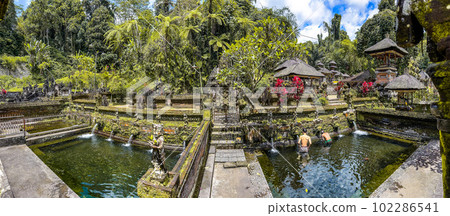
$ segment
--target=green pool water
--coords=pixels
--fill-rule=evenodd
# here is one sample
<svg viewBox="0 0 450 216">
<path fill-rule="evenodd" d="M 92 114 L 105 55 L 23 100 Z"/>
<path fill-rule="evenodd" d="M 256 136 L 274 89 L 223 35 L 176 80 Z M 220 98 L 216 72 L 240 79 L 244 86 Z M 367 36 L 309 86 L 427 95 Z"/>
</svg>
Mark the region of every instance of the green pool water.
<svg viewBox="0 0 450 216">
<path fill-rule="evenodd" d="M 110 141 L 98 136 L 87 134 L 78 137 L 72 140 L 62 142 L 41 147 L 32 149 L 44 162 L 51 169 L 73 190 L 81 197 L 137 197 L 136 186 L 137 188 L 137 182 L 151 166 L 151 151 L 145 148 L 128 145 L 114 141 Z M 167 159 L 166 164 L 169 170 L 173 168 L 180 154 L 176 152 L 167 151 L 166 154 Z"/>
<path fill-rule="evenodd" d="M 367 197 L 398 168 L 401 163 L 415 150 L 414 146 L 368 135 L 361 135 L 353 134 L 336 139 L 330 148 L 319 144 L 312 145 L 309 152 L 310 160 L 297 159 L 298 155 L 295 148 L 289 148 L 281 149 L 277 152 L 270 151 L 258 158 L 270 187 L 274 197 L 320 197 L 330 198 Z"/>
</svg>

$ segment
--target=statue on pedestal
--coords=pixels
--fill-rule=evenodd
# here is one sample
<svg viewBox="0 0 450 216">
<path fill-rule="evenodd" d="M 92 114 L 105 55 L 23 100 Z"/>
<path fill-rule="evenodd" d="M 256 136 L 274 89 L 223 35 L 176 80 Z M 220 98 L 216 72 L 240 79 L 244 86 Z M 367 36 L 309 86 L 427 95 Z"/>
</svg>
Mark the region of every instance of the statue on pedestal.
<svg viewBox="0 0 450 216">
<path fill-rule="evenodd" d="M 154 168 L 152 176 L 152 179 L 159 180 L 164 180 L 164 179 L 166 175 L 167 171 L 165 167 L 165 160 L 164 145 L 163 126 L 159 124 L 155 124 L 154 127 L 154 135 L 152 141 L 150 141 L 150 144 L 153 149 L 152 158 L 152 163 Z"/>
</svg>

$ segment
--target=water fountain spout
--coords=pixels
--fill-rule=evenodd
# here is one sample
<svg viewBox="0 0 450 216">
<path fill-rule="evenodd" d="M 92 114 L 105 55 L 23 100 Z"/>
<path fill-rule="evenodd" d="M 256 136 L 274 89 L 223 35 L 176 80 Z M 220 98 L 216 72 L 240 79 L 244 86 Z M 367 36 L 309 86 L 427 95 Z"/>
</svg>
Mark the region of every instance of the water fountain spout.
<svg viewBox="0 0 450 216">
<path fill-rule="evenodd" d="M 92 129 L 91 134 L 94 134 L 96 127 L 97 129 L 98 124 L 97 122 Z"/>
<path fill-rule="evenodd" d="M 273 138 L 271 138 L 271 150 L 269 150 L 273 153 L 277 153 L 278 152 L 274 145 L 273 140 Z"/>
<path fill-rule="evenodd" d="M 126 146 L 130 146 L 133 138 L 133 135 L 130 135 L 128 142 L 127 141 Z"/>
<path fill-rule="evenodd" d="M 112 132 L 111 130 L 109 138 L 108 137 L 107 141 L 112 141 L 113 130 Z"/>
</svg>

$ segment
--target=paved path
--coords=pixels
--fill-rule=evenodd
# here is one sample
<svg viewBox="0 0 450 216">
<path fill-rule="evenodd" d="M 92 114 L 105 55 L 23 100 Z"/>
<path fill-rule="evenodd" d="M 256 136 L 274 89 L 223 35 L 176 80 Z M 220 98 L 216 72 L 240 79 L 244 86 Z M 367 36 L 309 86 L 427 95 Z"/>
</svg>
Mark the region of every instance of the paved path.
<svg viewBox="0 0 450 216">
<path fill-rule="evenodd" d="M 7 175 L 11 191 L 14 197 L 19 198 L 62 198 L 66 197 L 74 198 L 78 196 L 49 168 L 25 145 L 18 145 L 14 146 L 4 147 L 0 148 L 0 159 L 2 162 L 6 175 Z"/>
<path fill-rule="evenodd" d="M 426 145 L 420 147 L 378 188 L 371 194 L 370 198 L 443 198 L 442 166 L 441 160 L 439 142 L 438 140 L 433 140 Z"/>
<path fill-rule="evenodd" d="M 261 168 L 255 156 L 247 159 L 243 149 L 219 149 L 215 150 L 214 147 L 209 154 L 201 187 L 199 197 L 202 198 L 243 198 L 266 197 L 272 197 L 270 190 Z"/>
</svg>

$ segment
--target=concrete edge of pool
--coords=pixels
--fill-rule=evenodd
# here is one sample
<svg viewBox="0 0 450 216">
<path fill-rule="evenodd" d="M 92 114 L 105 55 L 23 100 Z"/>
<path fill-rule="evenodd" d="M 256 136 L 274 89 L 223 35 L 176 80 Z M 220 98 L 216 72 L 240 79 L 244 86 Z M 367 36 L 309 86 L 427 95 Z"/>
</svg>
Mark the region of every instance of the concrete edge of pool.
<svg viewBox="0 0 450 216">
<path fill-rule="evenodd" d="M 79 196 L 64 182 L 26 145 L 22 144 L 23 145 L 17 145 L 0 148 L 0 155 L 6 176 L 7 176 L 12 197 L 19 198 L 78 198 Z"/>
<path fill-rule="evenodd" d="M 442 161 L 440 156 L 439 141 L 437 140 L 432 140 L 426 145 L 421 146 L 415 150 L 407 160 L 403 162 L 401 166 L 382 183 L 368 198 L 443 198 L 442 165 Z"/>
</svg>

